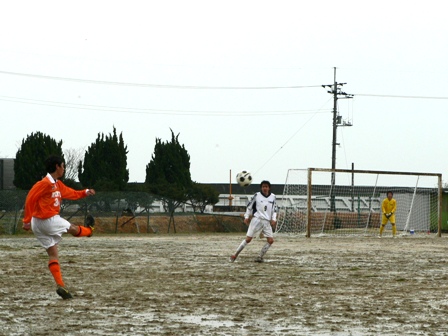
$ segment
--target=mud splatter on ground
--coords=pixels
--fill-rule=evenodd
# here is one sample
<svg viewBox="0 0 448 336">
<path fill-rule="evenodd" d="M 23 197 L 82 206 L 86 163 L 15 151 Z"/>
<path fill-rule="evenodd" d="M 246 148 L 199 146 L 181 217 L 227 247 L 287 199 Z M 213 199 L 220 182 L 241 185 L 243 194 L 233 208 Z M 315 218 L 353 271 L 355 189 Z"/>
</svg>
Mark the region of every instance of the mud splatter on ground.
<svg viewBox="0 0 448 336">
<path fill-rule="evenodd" d="M 51 276 L 47 268 L 47 257 L 34 238 L 0 236 L 0 335 L 262 335 L 448 335 L 448 238 L 417 238 L 301 238 L 277 237 L 274 245 L 267 254 L 265 263 L 260 264 L 252 262 L 265 242 L 256 239 L 243 252 L 235 263 L 229 263 L 228 258 L 243 239 L 244 234 L 211 234 L 181 235 L 128 236 L 103 235 L 85 239 L 66 237 L 60 245 L 60 258 L 65 282 L 74 295 L 74 299 L 65 301 L 57 296 Z"/>
</svg>

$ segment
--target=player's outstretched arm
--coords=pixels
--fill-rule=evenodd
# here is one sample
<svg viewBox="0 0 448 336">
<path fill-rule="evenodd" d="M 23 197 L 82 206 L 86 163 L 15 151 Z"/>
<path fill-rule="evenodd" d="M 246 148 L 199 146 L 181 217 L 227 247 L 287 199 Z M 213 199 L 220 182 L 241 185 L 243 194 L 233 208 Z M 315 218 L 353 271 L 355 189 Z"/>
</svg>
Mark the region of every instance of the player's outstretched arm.
<svg viewBox="0 0 448 336">
<path fill-rule="evenodd" d="M 86 195 L 88 196 L 92 196 L 96 194 L 95 190 L 93 189 L 86 189 Z"/>
<path fill-rule="evenodd" d="M 250 217 L 253 213 L 253 206 L 256 200 L 256 195 L 257 195 L 256 193 L 248 203 L 246 209 L 246 211 L 244 215 L 244 222 L 246 225 L 249 224 L 249 219 Z"/>
</svg>

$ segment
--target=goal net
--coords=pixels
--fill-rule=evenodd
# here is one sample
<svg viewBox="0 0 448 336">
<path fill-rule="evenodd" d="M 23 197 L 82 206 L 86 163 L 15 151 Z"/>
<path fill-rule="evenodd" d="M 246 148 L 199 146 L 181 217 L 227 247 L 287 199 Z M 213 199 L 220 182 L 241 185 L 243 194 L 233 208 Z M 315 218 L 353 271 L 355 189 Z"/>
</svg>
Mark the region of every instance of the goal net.
<svg viewBox="0 0 448 336">
<path fill-rule="evenodd" d="M 387 196 L 387 191 L 392 191 L 397 204 L 397 208 L 395 213 L 397 233 L 403 235 L 418 235 L 436 232 L 440 235 L 440 213 L 442 192 L 441 183 L 441 174 L 423 173 L 328 169 L 311 168 L 307 169 L 289 169 L 287 177 L 283 196 L 279 205 L 279 216 L 276 233 L 284 233 L 310 236 L 315 235 L 378 235 L 382 219 L 382 202 Z M 391 235 L 391 225 L 388 221 L 383 236 Z"/>
</svg>

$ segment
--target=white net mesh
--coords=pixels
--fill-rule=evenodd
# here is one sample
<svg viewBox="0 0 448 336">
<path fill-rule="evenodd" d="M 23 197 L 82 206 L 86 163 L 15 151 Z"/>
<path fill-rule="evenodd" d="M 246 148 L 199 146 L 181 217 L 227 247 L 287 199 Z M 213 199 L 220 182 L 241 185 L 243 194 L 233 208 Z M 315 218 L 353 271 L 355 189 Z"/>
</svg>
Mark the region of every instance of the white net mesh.
<svg viewBox="0 0 448 336">
<path fill-rule="evenodd" d="M 311 170 L 311 184 L 308 186 L 308 170 L 289 170 L 279 211 L 279 218 L 276 233 L 307 234 L 307 225 L 311 235 L 377 235 L 382 219 L 382 202 L 386 197 L 387 191 L 392 191 L 397 202 L 397 209 L 395 214 L 397 231 L 402 234 L 427 234 L 431 232 L 437 232 L 438 224 L 438 174 L 427 174 L 423 175 L 407 173 L 375 172 L 316 170 Z M 384 235 L 391 234 L 391 226 L 388 222 Z M 308 212 L 308 187 L 311 194 L 310 204 L 311 208 Z M 308 222 L 308 213 L 311 217 Z"/>
</svg>

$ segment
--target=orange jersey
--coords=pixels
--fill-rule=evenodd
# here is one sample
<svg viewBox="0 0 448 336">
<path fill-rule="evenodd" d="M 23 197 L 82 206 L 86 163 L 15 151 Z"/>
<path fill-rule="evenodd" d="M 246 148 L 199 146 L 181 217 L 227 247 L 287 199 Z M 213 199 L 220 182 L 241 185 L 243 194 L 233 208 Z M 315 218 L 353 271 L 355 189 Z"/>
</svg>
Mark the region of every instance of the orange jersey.
<svg viewBox="0 0 448 336">
<path fill-rule="evenodd" d="M 59 180 L 55 181 L 51 175 L 47 174 L 48 175 L 38 182 L 32 187 L 27 196 L 25 206 L 25 213 L 23 221 L 25 223 L 30 223 L 32 216 L 41 219 L 46 219 L 59 214 L 62 200 L 63 199 L 75 200 L 83 198 L 87 196 L 86 189 L 78 191 L 68 187 Z"/>
</svg>

